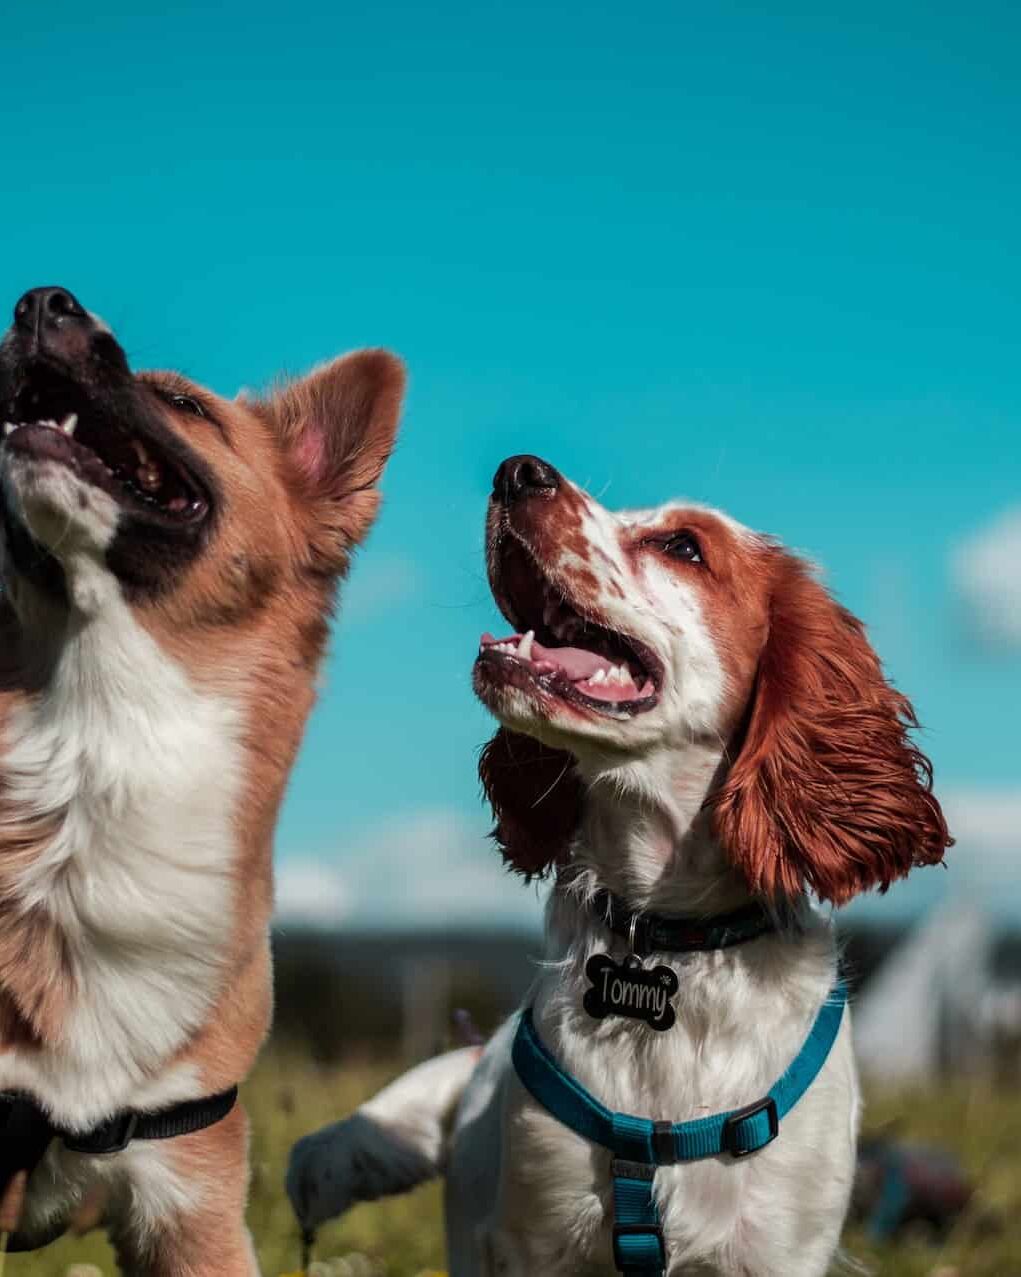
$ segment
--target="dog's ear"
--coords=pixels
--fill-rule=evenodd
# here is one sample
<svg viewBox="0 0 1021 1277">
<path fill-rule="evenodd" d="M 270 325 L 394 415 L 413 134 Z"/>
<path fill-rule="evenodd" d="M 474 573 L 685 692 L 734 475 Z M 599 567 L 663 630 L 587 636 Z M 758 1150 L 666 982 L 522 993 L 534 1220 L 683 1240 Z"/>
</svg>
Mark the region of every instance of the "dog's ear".
<svg viewBox="0 0 1021 1277">
<path fill-rule="evenodd" d="M 376 485 L 394 445 L 405 384 L 403 364 L 386 350 L 372 349 L 341 356 L 288 385 L 274 395 L 268 405 L 282 439 L 289 468 L 303 504 L 313 516 L 311 543 L 315 559 L 329 570 L 342 563 L 346 551 L 364 538 L 378 511 L 380 496 Z"/>
<path fill-rule="evenodd" d="M 543 877 L 565 861 L 581 816 L 582 784 L 571 754 L 547 747 L 531 737 L 500 728 L 480 753 L 479 774 L 484 791 L 493 811 L 495 825 L 492 834 L 509 868 L 527 878 Z"/>
<path fill-rule="evenodd" d="M 712 802 L 714 827 L 722 844 L 754 890 L 774 899 L 795 896 L 807 888 L 836 905 L 874 887 L 884 891 L 914 866 L 939 863 L 952 842 L 942 812 L 931 791 L 932 767 L 908 736 L 917 723 L 911 703 L 889 685 L 860 622 L 831 598 L 800 560 L 776 550 L 768 635 L 736 760 Z"/>
</svg>

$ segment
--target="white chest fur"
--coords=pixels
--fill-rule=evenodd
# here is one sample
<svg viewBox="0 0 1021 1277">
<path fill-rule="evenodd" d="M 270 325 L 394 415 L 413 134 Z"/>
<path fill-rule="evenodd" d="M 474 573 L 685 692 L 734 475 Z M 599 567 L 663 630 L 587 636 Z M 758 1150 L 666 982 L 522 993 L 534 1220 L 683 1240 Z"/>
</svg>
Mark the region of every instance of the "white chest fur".
<svg viewBox="0 0 1021 1277">
<path fill-rule="evenodd" d="M 680 978 L 677 1025 L 661 1035 L 626 1019 L 594 1021 L 581 1011 L 586 957 L 603 942 L 590 917 L 554 897 L 553 965 L 538 978 L 531 1000 L 540 1036 L 565 1069 L 612 1110 L 674 1122 L 725 1111 L 762 1097 L 794 1058 L 834 978 L 834 954 L 828 927 L 806 917 L 807 932 L 798 938 L 767 937 L 734 949 L 669 960 Z M 806 1095 L 783 1121 L 783 1138 L 740 1164 L 723 1157 L 659 1168 L 654 1191 L 670 1259 L 669 1273 L 697 1272 L 708 1277 L 822 1276 L 837 1244 L 851 1185 L 858 1111 L 857 1087 L 846 1016 L 835 1047 Z M 500 1179 L 483 1231 L 494 1256 L 494 1270 L 516 1277 L 539 1271 L 559 1277 L 574 1273 L 612 1274 L 609 1153 L 592 1147 L 534 1102 L 514 1076 L 503 1040 L 505 1096 L 497 1104 L 499 1133 L 487 1127 L 484 1140 L 503 1142 Z M 454 1174 L 485 1151 L 466 1147 L 454 1150 Z M 462 1117 L 465 1145 L 473 1142 L 473 1126 Z M 451 1273 L 471 1271 L 452 1262 Z"/>
<path fill-rule="evenodd" d="M 56 819 L 56 832 L 19 874 L 11 894 L 13 910 L 45 909 L 61 931 L 73 995 L 60 1039 L 51 1049 L 0 1054 L 0 1087 L 30 1089 L 59 1117 L 81 1125 L 126 1104 L 171 1102 L 190 1081 L 178 1070 L 161 1080 L 157 1070 L 201 1023 L 219 989 L 234 907 L 234 816 L 241 772 L 240 717 L 236 704 L 199 690 L 139 624 L 108 574 L 96 567 L 94 606 L 87 617 L 73 617 L 46 690 L 8 720 L 1 762 L 8 810 L 18 819 Z"/>
</svg>

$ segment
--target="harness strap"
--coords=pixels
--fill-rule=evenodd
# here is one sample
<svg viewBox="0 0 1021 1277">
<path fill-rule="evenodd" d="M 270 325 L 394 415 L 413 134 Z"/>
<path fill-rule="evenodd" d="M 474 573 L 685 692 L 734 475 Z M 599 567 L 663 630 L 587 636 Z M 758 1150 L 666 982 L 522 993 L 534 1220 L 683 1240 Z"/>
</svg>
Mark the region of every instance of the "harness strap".
<svg viewBox="0 0 1021 1277">
<path fill-rule="evenodd" d="M 611 1165 L 613 1203 L 614 1207 L 613 1250 L 615 1266 L 628 1277 L 660 1277 L 666 1267 L 666 1251 L 657 1207 L 652 1192 L 655 1167 L 615 1158 Z"/>
<path fill-rule="evenodd" d="M 653 1195 L 655 1167 L 726 1154 L 736 1160 L 762 1149 L 778 1136 L 780 1122 L 811 1086 L 826 1060 L 840 1029 L 847 991 L 839 982 L 824 1002 L 799 1053 L 766 1095 L 752 1104 L 720 1114 L 681 1123 L 658 1122 L 610 1110 L 587 1091 L 573 1076 L 562 1070 L 535 1031 L 531 1007 L 522 1013 L 513 1045 L 512 1062 L 523 1085 L 541 1106 L 579 1135 L 613 1152 L 614 1258 L 619 1271 L 634 1277 L 660 1277 L 666 1265 L 666 1254 Z"/>
</svg>

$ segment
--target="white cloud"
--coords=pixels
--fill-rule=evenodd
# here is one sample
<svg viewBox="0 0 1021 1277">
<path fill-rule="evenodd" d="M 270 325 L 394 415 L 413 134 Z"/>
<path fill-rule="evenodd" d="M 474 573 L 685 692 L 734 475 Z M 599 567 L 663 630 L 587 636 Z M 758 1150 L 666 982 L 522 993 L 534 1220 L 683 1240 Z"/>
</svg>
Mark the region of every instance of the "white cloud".
<svg viewBox="0 0 1021 1277">
<path fill-rule="evenodd" d="M 539 927 L 541 920 L 540 892 L 507 873 L 481 819 L 474 822 L 453 809 L 425 809 L 384 823 L 341 854 L 325 851 L 320 861 L 282 857 L 278 865 L 278 916 L 282 916 L 285 893 L 299 901 L 315 894 L 317 884 L 309 869 L 319 869 L 324 883 L 336 884 L 341 905 L 333 920 L 350 925 L 438 928 Z M 292 909 L 291 920 L 328 924 L 332 919 L 307 909 L 302 916 Z"/>
<path fill-rule="evenodd" d="M 486 836 L 485 822 L 446 808 L 431 808 L 386 821 L 342 851 L 330 850 L 315 858 L 281 856 L 278 865 L 278 917 L 319 926 L 422 928 L 538 928 L 541 924 L 541 902 L 544 894 L 505 871 L 498 853 Z M 1015 786 L 942 788 L 940 798 L 956 844 L 947 854 L 947 869 L 920 869 L 894 888 L 889 897 L 865 896 L 854 909 L 889 919 L 923 914 L 941 901 L 967 899 L 990 914 L 1021 923 L 1021 781 Z"/>
<path fill-rule="evenodd" d="M 1006 788 L 990 788 L 976 787 L 949 790 L 943 797 L 943 807 L 951 832 L 957 840 L 958 846 L 951 849 L 950 856 L 954 856 L 960 847 L 962 861 L 971 862 L 973 875 L 996 878 L 1002 875 L 1011 883 L 1021 903 L 1021 786 Z"/>
<path fill-rule="evenodd" d="M 342 592 L 342 615 L 344 625 L 357 624 L 374 619 L 418 594 L 422 581 L 419 566 L 409 558 L 399 555 L 367 551 L 360 555 Z"/>
<path fill-rule="evenodd" d="M 852 913 L 889 921 L 904 921 L 925 914 L 940 904 L 960 908 L 966 904 L 996 920 L 1016 927 L 1021 921 L 1021 782 L 1015 785 L 939 788 L 938 793 L 950 831 L 957 843 L 947 851 L 946 868 L 918 868 L 904 881 L 896 884 L 886 897 L 874 893 L 862 897 L 851 906 Z"/>
<path fill-rule="evenodd" d="M 327 862 L 303 858 L 283 861 L 278 867 L 276 875 L 276 918 L 289 922 L 313 926 L 331 927 L 345 920 L 351 909 L 347 888 L 337 867 Z"/>
<path fill-rule="evenodd" d="M 952 553 L 951 566 L 953 582 L 968 611 L 968 620 L 975 631 L 986 643 L 1021 651 L 1021 506 L 1005 511 L 971 535 Z"/>
</svg>

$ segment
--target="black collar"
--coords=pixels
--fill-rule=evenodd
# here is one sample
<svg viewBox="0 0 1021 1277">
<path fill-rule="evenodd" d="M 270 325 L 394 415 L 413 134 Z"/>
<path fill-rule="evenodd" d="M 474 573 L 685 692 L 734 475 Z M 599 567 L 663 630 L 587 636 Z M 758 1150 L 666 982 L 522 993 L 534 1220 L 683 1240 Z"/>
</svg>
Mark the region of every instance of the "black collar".
<svg viewBox="0 0 1021 1277">
<path fill-rule="evenodd" d="M 591 910 L 613 933 L 626 939 L 636 956 L 643 957 L 655 952 L 691 952 L 723 949 L 755 939 L 777 930 L 777 921 L 760 902 L 753 902 L 731 913 L 702 918 L 679 917 L 632 910 L 618 897 L 607 889 L 599 889 L 591 899 Z"/>
<path fill-rule="evenodd" d="M 236 1086 L 218 1094 L 184 1102 L 156 1111 L 123 1110 L 88 1131 L 70 1132 L 54 1125 L 37 1100 L 24 1094 L 0 1092 L 0 1201 L 10 1180 L 20 1171 L 32 1172 L 53 1139 L 61 1139 L 68 1150 L 95 1156 L 120 1152 L 133 1140 L 167 1139 L 204 1129 L 224 1119 L 235 1105 L 238 1092 Z M 25 1247 L 15 1236 L 9 1249 L 29 1249 L 41 1244 L 37 1242 Z"/>
</svg>

